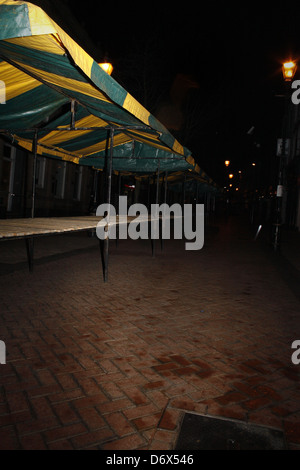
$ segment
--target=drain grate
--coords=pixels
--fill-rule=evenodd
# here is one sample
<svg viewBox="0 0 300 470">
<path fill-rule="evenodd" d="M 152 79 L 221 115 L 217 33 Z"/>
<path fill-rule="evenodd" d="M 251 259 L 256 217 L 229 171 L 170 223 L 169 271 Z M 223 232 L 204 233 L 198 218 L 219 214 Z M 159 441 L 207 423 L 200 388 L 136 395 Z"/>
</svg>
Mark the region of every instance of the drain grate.
<svg viewBox="0 0 300 470">
<path fill-rule="evenodd" d="M 185 413 L 176 447 L 176 450 L 283 450 L 287 449 L 284 433 L 279 430 L 258 425 L 233 420 Z"/>
</svg>

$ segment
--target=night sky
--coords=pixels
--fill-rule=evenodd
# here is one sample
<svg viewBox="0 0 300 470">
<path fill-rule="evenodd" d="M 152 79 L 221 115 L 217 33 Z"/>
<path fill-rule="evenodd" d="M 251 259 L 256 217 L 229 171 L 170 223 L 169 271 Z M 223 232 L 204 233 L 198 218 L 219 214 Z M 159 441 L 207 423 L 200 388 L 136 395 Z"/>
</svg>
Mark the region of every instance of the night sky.
<svg viewBox="0 0 300 470">
<path fill-rule="evenodd" d="M 300 57 L 300 13 L 296 2 L 273 3 L 268 8 L 248 2 L 205 3 L 199 2 L 127 2 L 102 2 L 90 0 L 76 3 L 65 0 L 74 15 L 96 44 L 99 55 L 93 58 L 100 61 L 105 55 L 114 65 L 113 77 L 141 103 L 164 123 L 181 143 L 190 149 L 195 159 L 206 172 L 221 183 L 225 159 L 232 160 L 235 169 L 243 169 L 253 160 L 260 160 L 263 174 L 271 176 L 275 165 L 276 141 L 281 131 L 283 112 L 283 100 L 275 96 L 282 94 L 284 85 L 281 72 L 281 63 L 287 59 Z M 254 132 L 250 137 L 246 132 L 254 126 Z"/>
</svg>

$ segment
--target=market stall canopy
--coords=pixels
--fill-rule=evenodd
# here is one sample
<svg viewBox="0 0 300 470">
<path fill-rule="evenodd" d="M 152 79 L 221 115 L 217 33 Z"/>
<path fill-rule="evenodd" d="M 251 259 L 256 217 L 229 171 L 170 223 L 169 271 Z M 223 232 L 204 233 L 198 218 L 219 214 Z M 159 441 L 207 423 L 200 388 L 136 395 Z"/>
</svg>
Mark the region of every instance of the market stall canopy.
<svg viewBox="0 0 300 470">
<path fill-rule="evenodd" d="M 113 170 L 152 171 L 157 169 L 159 160 L 162 170 L 200 170 L 190 152 L 177 141 L 166 128 L 110 76 L 39 7 L 28 2 L 5 0 L 0 0 L 0 79 L 4 90 L 5 96 L 0 107 L 0 132 L 7 135 L 20 146 L 31 152 L 35 133 L 38 130 L 37 154 L 43 155 L 100 168 L 104 167 L 104 156 L 108 142 L 108 129 L 114 128 L 114 151 Z"/>
<path fill-rule="evenodd" d="M 168 178 L 168 185 L 169 189 L 177 192 L 181 192 L 184 184 L 184 191 L 195 194 L 208 192 L 221 193 L 221 189 L 203 170 L 199 170 L 197 173 L 192 171 L 186 172 L 182 172 L 180 171 L 172 173 Z"/>
<path fill-rule="evenodd" d="M 193 193 L 198 192 L 201 185 L 201 192 L 220 192 L 221 188 L 202 170 L 200 168 L 199 171 L 195 172 L 191 170 L 187 171 L 183 171 L 169 172 L 162 174 L 158 180 L 162 183 L 167 180 L 168 188 L 176 191 L 181 192 L 184 184 L 185 191 Z M 149 174 L 136 174 L 134 178 L 141 181 L 145 179 L 149 178 Z"/>
<path fill-rule="evenodd" d="M 144 174 L 155 173 L 158 168 L 160 172 L 170 171 L 188 170 L 192 171 L 193 166 L 189 164 L 186 160 L 174 153 L 164 150 L 161 148 L 148 145 L 138 141 L 130 141 L 128 142 L 114 147 L 113 158 L 113 169 L 122 172 L 127 172 L 131 174 L 140 173 Z M 94 154 L 91 158 L 87 157 L 81 162 L 87 166 L 92 164 L 95 168 L 102 168 L 105 162 L 106 154 L 105 150 L 99 150 L 97 153 L 97 161 L 94 160 Z M 201 171 L 197 164 L 196 166 L 197 172 Z"/>
</svg>

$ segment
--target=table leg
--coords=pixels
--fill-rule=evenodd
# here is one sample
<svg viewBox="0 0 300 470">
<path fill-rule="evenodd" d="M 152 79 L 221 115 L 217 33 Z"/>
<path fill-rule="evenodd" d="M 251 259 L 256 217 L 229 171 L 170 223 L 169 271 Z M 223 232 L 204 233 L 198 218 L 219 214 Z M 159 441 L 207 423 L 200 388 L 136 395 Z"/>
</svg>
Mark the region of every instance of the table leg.
<svg viewBox="0 0 300 470">
<path fill-rule="evenodd" d="M 29 270 L 31 272 L 33 272 L 33 265 L 34 247 L 34 239 L 32 236 L 31 238 L 27 238 L 25 239 L 26 245 L 27 255 Z"/>
</svg>

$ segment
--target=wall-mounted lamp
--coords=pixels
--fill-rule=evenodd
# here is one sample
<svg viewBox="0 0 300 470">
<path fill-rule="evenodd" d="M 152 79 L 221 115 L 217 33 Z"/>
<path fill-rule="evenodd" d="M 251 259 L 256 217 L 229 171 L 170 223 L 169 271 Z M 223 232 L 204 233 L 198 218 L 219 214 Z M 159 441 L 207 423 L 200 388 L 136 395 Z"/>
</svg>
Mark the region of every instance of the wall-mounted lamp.
<svg viewBox="0 0 300 470">
<path fill-rule="evenodd" d="M 285 81 L 291 81 L 294 77 L 297 67 L 296 63 L 293 61 L 288 61 L 290 62 L 285 62 L 282 67 L 282 71 L 283 75 Z"/>
</svg>

